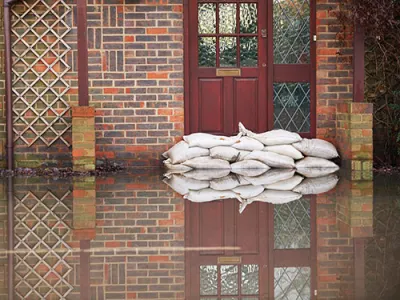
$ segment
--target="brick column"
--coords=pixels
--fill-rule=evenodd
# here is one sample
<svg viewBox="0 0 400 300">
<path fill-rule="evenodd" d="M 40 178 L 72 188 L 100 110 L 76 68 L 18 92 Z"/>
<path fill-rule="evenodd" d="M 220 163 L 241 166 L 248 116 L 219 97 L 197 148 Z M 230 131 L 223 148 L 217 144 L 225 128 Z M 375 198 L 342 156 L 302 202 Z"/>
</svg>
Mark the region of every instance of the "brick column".
<svg viewBox="0 0 400 300">
<path fill-rule="evenodd" d="M 373 104 L 369 103 L 362 103 L 351 102 L 347 103 L 342 103 L 337 105 L 337 115 L 336 136 L 336 140 L 342 159 L 349 168 L 353 171 L 363 171 L 368 172 L 371 178 L 373 163 Z"/>
<path fill-rule="evenodd" d="M 72 107 L 72 138 L 73 170 L 79 172 L 91 171 L 95 170 L 96 165 L 95 150 L 95 111 L 94 107 L 80 106 Z"/>
</svg>

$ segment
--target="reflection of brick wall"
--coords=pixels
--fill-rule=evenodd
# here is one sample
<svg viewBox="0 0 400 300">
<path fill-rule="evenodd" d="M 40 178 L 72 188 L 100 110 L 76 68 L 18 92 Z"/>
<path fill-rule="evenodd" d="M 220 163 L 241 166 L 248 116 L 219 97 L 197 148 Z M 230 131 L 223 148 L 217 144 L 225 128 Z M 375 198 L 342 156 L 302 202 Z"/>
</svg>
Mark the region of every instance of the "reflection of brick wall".
<svg viewBox="0 0 400 300">
<path fill-rule="evenodd" d="M 5 252 L 8 248 L 7 237 L 7 211 L 8 207 L 7 202 L 7 198 L 5 181 L 4 179 L 0 181 L 0 299 L 6 299 L 7 297 L 7 256 Z"/>
<path fill-rule="evenodd" d="M 5 162 L 4 159 L 5 151 L 6 135 L 6 131 L 5 124 L 6 126 L 5 113 L 5 84 L 4 61 L 4 41 L 3 28 L 4 24 L 3 17 L 3 1 L 1 1 L 0 6 L 0 166 L 4 166 Z"/>
</svg>

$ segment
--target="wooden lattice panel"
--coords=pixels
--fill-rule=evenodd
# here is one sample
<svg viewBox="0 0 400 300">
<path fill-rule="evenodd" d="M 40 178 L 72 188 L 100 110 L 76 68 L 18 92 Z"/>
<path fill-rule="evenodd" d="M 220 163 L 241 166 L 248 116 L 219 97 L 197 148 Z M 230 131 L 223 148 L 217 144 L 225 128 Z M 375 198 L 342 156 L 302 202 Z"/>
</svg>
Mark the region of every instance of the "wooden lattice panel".
<svg viewBox="0 0 400 300">
<path fill-rule="evenodd" d="M 59 139 L 69 147 L 69 142 L 63 137 L 72 125 L 66 119 L 70 106 L 64 97 L 70 89 L 69 83 L 65 79 L 66 74 L 72 68 L 67 64 L 66 56 L 71 49 L 64 39 L 71 30 L 67 22 L 67 18 L 71 12 L 71 7 L 62 0 L 24 0 L 12 8 L 12 27 L 13 41 L 12 45 L 13 63 L 13 102 L 15 142 L 21 141 L 31 147 L 36 141 L 41 141 L 49 147 Z"/>
</svg>

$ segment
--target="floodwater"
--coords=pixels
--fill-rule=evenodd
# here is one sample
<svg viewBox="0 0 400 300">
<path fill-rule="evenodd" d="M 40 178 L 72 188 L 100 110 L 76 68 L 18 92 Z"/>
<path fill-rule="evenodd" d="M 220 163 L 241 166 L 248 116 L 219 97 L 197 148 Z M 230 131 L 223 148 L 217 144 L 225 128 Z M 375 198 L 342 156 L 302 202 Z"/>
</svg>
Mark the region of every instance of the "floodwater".
<svg viewBox="0 0 400 300">
<path fill-rule="evenodd" d="M 307 195 L 295 201 L 248 201 L 242 211 L 239 199 L 231 199 L 197 203 L 185 199 L 162 181 L 162 173 L 150 169 L 101 178 L 5 178 L 2 183 L 0 209 L 0 299 L 201 299 L 206 300 L 229 299 L 233 300 L 282 299 L 400 299 L 400 175 L 375 175 L 373 179 L 363 175 L 342 172 L 336 186 L 328 192 L 317 195 Z"/>
</svg>

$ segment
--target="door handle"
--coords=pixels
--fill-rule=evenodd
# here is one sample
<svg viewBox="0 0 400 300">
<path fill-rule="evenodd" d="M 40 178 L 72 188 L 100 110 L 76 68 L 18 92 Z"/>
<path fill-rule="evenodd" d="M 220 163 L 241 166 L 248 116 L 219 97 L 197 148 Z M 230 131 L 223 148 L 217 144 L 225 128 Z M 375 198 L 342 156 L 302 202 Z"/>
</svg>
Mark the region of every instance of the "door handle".
<svg viewBox="0 0 400 300">
<path fill-rule="evenodd" d="M 263 38 L 267 38 L 267 29 L 262 29 L 261 32 L 261 37 Z"/>
</svg>

